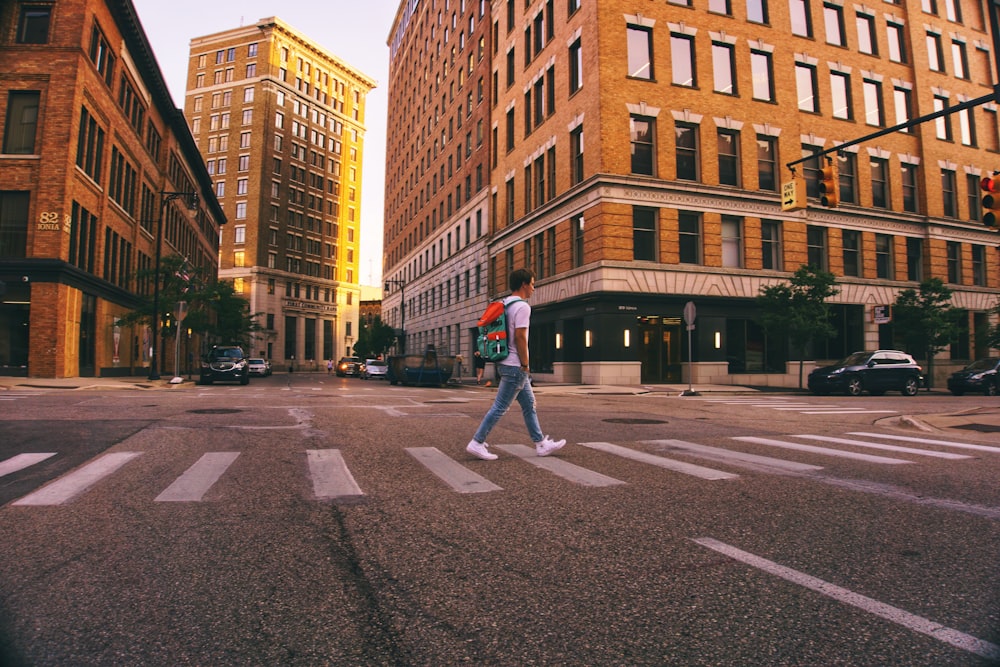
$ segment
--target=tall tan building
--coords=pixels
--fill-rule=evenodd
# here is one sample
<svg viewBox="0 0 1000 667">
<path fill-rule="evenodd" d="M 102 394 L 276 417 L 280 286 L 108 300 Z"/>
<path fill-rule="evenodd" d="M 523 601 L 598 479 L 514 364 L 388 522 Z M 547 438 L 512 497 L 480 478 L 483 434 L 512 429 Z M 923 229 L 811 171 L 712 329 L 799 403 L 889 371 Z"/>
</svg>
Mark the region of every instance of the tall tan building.
<svg viewBox="0 0 1000 667">
<path fill-rule="evenodd" d="M 988 352 L 982 342 L 1000 293 L 998 235 L 981 222 L 979 179 L 1000 166 L 997 106 L 991 102 L 858 143 L 858 138 L 991 93 L 994 55 L 983 2 L 959 1 L 862 5 L 804 0 L 677 0 L 669 2 L 562 0 L 494 0 L 489 11 L 490 186 L 487 294 L 502 294 L 510 269 L 526 265 L 537 273 L 530 355 L 535 375 L 559 380 L 629 384 L 682 381 L 689 357 L 684 312 L 688 302 L 697 307 L 690 354 L 695 382 L 797 384 L 791 351 L 758 325 L 755 298 L 762 286 L 783 281 L 802 265 L 811 264 L 834 273 L 840 293 L 831 300 L 838 335 L 808 351 L 811 359 L 832 359 L 856 350 L 900 345 L 891 325 L 873 317 L 874 307 L 892 304 L 900 292 L 936 276 L 954 290 L 953 305 L 963 310 L 963 331 L 935 364 L 938 373 Z M 386 227 L 386 272 L 401 271 L 418 259 L 413 230 Z M 840 205 L 824 208 L 817 195 L 824 150 L 839 170 Z M 389 84 L 424 88 L 437 97 L 442 63 L 425 56 L 411 79 Z M 425 124 L 430 141 L 448 125 L 425 107 L 394 107 L 418 127 Z M 418 3 L 412 12 L 428 21 L 471 5 L 451 0 L 429 0 Z M 790 165 L 805 184 L 808 197 L 792 210 L 782 210 L 782 184 L 793 180 Z M 387 221 L 398 218 L 409 202 L 387 197 Z M 421 280 L 447 286 L 448 261 Z M 418 150 L 405 167 L 411 171 L 423 156 Z"/>
<path fill-rule="evenodd" d="M 158 234 L 162 256 L 178 254 L 210 275 L 217 271 L 219 229 L 227 221 L 212 192 L 212 184 L 181 112 L 175 107 L 130 0 L 78 0 L 68 3 L 14 1 L 0 4 L 0 120 L 3 124 L 0 152 L 0 373 L 50 378 L 142 374 L 149 368 L 154 337 L 149 326 L 121 327 L 117 321 L 154 292 L 154 281 L 147 276 L 156 264 Z M 174 346 L 159 338 L 159 369 L 173 366 Z M 185 341 L 186 351 L 196 354 L 203 343 L 197 334 Z"/>
<path fill-rule="evenodd" d="M 220 243 L 220 277 L 233 280 L 264 328 L 252 345 L 252 352 L 273 360 L 280 366 L 309 367 L 350 352 L 358 333 L 360 296 L 359 281 L 360 214 L 366 97 L 376 82 L 273 16 L 251 25 L 192 39 L 184 112 L 214 182 L 216 194 L 232 224 L 225 230 Z"/>
</svg>

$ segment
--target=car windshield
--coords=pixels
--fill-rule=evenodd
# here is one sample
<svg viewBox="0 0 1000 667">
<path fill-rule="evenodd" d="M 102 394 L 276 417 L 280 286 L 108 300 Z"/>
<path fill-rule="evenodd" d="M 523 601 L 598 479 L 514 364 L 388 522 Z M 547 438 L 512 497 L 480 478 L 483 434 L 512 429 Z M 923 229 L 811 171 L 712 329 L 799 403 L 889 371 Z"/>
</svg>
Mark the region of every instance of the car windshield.
<svg viewBox="0 0 1000 667">
<path fill-rule="evenodd" d="M 249 363 L 256 365 L 264 365 L 264 360 L 259 358 L 251 358 L 253 359 L 249 359 Z"/>
<path fill-rule="evenodd" d="M 986 358 L 975 361 L 966 367 L 966 370 L 992 370 L 998 361 L 998 359 L 992 358 Z"/>
<path fill-rule="evenodd" d="M 366 366 L 384 367 L 386 366 L 386 362 L 378 360 L 370 360 L 366 362 Z"/>
<path fill-rule="evenodd" d="M 243 358 L 243 354 L 241 350 L 235 348 L 233 349 L 214 350 L 212 354 L 217 358 L 228 358 L 239 359 Z"/>
<path fill-rule="evenodd" d="M 862 365 L 866 363 L 868 358 L 872 353 L 869 352 L 856 352 L 835 364 L 838 366 L 845 366 Z"/>
</svg>

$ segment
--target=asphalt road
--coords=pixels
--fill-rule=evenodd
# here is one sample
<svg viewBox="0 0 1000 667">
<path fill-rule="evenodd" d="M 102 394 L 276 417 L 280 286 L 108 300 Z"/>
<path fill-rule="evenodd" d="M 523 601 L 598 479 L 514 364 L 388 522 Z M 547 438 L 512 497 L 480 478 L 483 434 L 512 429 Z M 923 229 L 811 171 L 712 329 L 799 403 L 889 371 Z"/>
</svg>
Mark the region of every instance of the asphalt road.
<svg viewBox="0 0 1000 667">
<path fill-rule="evenodd" d="M 516 407 L 489 438 L 499 460 L 475 461 L 463 449 L 494 395 L 488 388 L 415 388 L 307 373 L 256 379 L 247 387 L 220 385 L 159 391 L 8 390 L 0 403 L 0 616 L 3 665 L 957 665 L 1000 665 L 1000 441 L 993 432 L 915 430 L 901 415 L 951 413 L 997 402 L 996 398 L 932 395 L 849 398 L 778 395 L 681 397 L 668 392 L 602 394 L 539 388 L 539 414 L 545 432 L 570 442 L 556 457 L 535 458 Z"/>
</svg>

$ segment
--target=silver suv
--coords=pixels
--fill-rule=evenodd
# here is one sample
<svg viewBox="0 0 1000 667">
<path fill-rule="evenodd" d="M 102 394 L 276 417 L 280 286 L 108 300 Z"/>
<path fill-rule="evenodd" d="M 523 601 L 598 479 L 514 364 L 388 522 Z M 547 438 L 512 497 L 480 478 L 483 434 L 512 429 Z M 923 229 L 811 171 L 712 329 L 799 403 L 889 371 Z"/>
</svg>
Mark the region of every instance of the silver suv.
<svg viewBox="0 0 1000 667">
<path fill-rule="evenodd" d="M 808 377 L 808 387 L 815 394 L 824 395 L 833 392 L 843 392 L 849 395 L 856 396 L 866 391 L 872 395 L 881 395 L 889 391 L 899 391 L 906 396 L 915 396 L 924 380 L 922 369 L 909 354 L 896 350 L 858 351 L 833 365 L 815 369 Z"/>
</svg>

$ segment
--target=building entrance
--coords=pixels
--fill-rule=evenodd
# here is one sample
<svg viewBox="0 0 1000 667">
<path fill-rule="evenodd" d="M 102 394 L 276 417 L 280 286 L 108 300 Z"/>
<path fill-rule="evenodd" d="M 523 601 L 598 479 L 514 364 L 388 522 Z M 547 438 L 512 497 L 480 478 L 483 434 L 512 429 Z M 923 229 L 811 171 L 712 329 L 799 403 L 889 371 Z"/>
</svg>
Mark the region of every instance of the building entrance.
<svg viewBox="0 0 1000 667">
<path fill-rule="evenodd" d="M 661 383 L 681 383 L 681 341 L 682 324 L 679 318 L 654 317 L 638 317 L 640 345 L 641 382 L 650 384 Z"/>
</svg>

